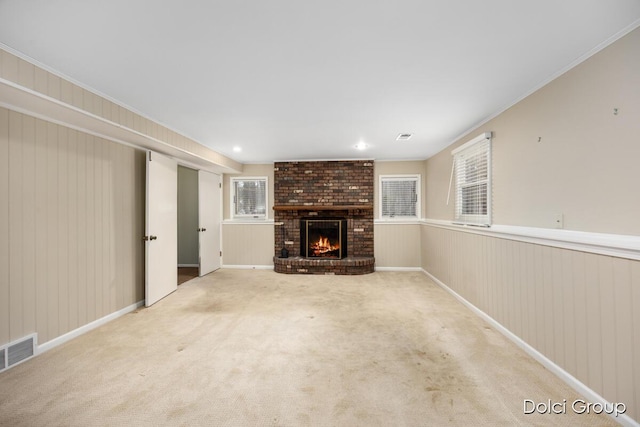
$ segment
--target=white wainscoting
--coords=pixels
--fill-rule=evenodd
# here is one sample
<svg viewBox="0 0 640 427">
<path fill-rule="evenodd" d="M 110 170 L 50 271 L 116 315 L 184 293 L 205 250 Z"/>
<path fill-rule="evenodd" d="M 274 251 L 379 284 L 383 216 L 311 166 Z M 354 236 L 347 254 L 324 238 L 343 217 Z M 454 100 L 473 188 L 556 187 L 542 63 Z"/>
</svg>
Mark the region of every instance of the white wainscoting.
<svg viewBox="0 0 640 427">
<path fill-rule="evenodd" d="M 229 220 L 222 223 L 222 253 L 223 267 L 228 268 L 273 268 L 273 257 L 275 253 L 274 236 L 274 221 L 233 221 Z"/>
<path fill-rule="evenodd" d="M 418 221 L 407 222 L 385 221 L 376 220 L 374 223 L 374 250 L 376 265 L 376 270 L 381 271 L 389 270 L 396 271 L 407 271 L 421 269 L 420 224 Z"/>
<path fill-rule="evenodd" d="M 624 402 L 628 408 L 626 422 L 640 419 L 640 326 L 640 268 L 640 262 L 633 258 L 591 253 L 598 249 L 583 241 L 582 250 L 562 248 L 557 241 L 537 236 L 534 244 L 515 234 L 509 236 L 501 230 L 501 234 L 491 235 L 491 231 L 453 226 L 424 221 L 421 230 L 422 267 L 426 272 L 570 375 L 609 402 Z M 627 246 L 619 253 L 630 251 Z"/>
</svg>

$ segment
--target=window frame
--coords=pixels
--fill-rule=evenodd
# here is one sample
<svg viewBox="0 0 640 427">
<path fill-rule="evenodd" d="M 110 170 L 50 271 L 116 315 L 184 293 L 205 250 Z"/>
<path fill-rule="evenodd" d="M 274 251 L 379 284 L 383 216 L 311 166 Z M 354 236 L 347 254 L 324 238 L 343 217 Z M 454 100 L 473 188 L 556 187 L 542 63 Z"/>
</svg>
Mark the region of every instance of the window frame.
<svg viewBox="0 0 640 427">
<path fill-rule="evenodd" d="M 379 212 L 378 216 L 379 220 L 388 221 L 415 221 L 421 219 L 421 174 L 391 174 L 389 175 L 379 175 L 379 188 L 378 192 L 379 200 L 378 206 Z M 416 184 L 415 216 L 383 216 L 383 181 L 415 181 Z"/>
<path fill-rule="evenodd" d="M 452 176 L 455 180 L 455 193 L 454 224 L 479 226 L 484 227 L 490 227 L 492 223 L 492 132 L 486 132 L 469 141 L 452 151 L 453 159 L 453 165 Z M 486 156 L 486 178 L 482 179 L 470 180 L 465 179 L 465 182 L 459 182 L 459 176 L 467 174 L 458 172 L 460 162 L 464 160 L 465 155 L 478 150 L 480 154 Z M 481 185 L 486 183 L 486 214 L 464 214 L 462 211 L 464 203 L 463 188 L 469 188 L 475 185 Z M 482 143 L 486 144 L 486 147 L 477 147 Z"/>
<path fill-rule="evenodd" d="M 263 221 L 268 219 L 269 215 L 268 208 L 269 204 L 268 199 L 269 194 L 268 177 L 266 176 L 238 176 L 230 178 L 230 218 L 233 220 L 246 220 Z M 264 181 L 265 183 L 264 197 L 265 203 L 265 214 L 240 214 L 236 213 L 237 209 L 237 204 L 236 183 L 242 181 Z"/>
</svg>

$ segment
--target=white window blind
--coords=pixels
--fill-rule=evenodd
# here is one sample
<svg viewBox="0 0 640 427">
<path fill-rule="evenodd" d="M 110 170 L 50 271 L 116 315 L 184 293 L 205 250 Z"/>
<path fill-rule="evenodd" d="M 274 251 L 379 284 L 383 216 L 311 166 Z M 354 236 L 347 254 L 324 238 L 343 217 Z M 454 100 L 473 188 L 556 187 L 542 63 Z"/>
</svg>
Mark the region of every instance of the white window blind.
<svg viewBox="0 0 640 427">
<path fill-rule="evenodd" d="M 405 218 L 412 218 L 416 219 L 420 217 L 419 206 L 419 199 L 420 193 L 419 184 L 420 182 L 419 175 L 412 175 L 408 176 L 380 176 L 380 218 L 392 218 L 400 219 Z"/>
<path fill-rule="evenodd" d="M 491 133 L 485 133 L 465 144 L 452 152 L 454 159 L 455 183 L 456 195 L 455 222 L 473 225 L 490 226 L 491 220 Z"/>
<path fill-rule="evenodd" d="M 267 200 L 267 182 L 266 178 L 232 178 L 233 204 L 233 216 L 243 218 L 266 218 Z"/>
</svg>

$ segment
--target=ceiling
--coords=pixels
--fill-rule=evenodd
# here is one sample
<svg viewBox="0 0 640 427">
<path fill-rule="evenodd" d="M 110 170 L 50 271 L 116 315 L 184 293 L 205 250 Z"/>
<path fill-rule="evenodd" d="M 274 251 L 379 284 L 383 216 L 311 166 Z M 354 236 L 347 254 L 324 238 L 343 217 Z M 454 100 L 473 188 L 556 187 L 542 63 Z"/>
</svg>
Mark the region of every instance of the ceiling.
<svg viewBox="0 0 640 427">
<path fill-rule="evenodd" d="M 0 0 L 0 43 L 46 66 L 71 80 L 242 163 L 265 163 L 281 160 L 346 159 L 406 160 L 427 158 L 623 34 L 640 25 L 640 0 L 548 0 L 526 1 L 500 0 L 430 0 L 348 1 L 244 0 L 226 1 L 200 0 L 171 1 L 165 0 Z M 400 132 L 413 134 L 408 141 L 395 141 Z M 363 151 L 355 147 L 360 143 L 367 145 Z"/>
</svg>

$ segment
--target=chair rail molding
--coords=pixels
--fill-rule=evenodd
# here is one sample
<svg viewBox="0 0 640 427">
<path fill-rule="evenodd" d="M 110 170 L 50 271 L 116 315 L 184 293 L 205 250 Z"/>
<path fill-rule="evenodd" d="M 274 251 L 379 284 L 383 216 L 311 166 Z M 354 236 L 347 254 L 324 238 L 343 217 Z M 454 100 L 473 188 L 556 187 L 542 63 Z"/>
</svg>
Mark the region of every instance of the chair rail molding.
<svg viewBox="0 0 640 427">
<path fill-rule="evenodd" d="M 611 234 L 568 230 L 504 225 L 493 225 L 489 227 L 480 227 L 460 225 L 445 220 L 423 219 L 419 222 L 425 225 L 493 237 L 567 249 L 635 260 L 640 260 L 640 236 Z"/>
</svg>

